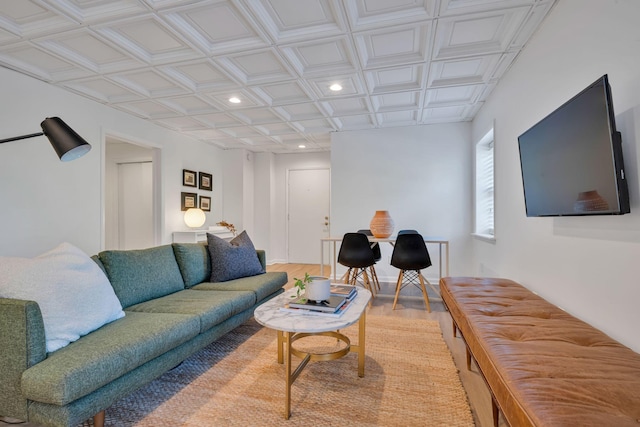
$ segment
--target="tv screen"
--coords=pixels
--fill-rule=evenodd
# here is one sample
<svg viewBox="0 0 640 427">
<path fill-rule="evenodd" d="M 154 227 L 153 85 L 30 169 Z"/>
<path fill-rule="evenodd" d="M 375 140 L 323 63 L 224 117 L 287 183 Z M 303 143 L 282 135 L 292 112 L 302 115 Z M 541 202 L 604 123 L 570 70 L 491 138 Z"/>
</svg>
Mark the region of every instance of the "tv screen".
<svg viewBox="0 0 640 427">
<path fill-rule="evenodd" d="M 616 131 L 611 92 L 606 74 L 518 137 L 526 210 L 527 217 L 551 216 L 610 215 L 629 213 L 628 191 L 624 173 L 620 133 Z"/>
</svg>

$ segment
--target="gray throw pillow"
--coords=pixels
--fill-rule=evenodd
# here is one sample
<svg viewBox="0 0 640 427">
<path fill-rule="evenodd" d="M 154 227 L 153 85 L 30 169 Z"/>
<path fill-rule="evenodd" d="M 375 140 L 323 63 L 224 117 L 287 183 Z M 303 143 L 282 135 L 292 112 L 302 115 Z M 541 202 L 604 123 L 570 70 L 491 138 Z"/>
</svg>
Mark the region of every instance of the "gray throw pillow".
<svg viewBox="0 0 640 427">
<path fill-rule="evenodd" d="M 254 276 L 265 272 L 260 262 L 253 244 L 246 231 L 243 231 L 231 241 L 227 241 L 207 232 L 208 248 L 211 260 L 211 273 L 210 282 L 222 282 L 249 276 Z"/>
</svg>

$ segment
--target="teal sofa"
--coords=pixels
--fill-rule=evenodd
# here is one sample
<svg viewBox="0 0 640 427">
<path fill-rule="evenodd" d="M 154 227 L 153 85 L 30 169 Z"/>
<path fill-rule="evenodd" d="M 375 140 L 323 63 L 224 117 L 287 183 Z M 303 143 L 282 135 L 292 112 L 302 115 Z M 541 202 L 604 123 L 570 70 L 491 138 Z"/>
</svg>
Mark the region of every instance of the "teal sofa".
<svg viewBox="0 0 640 427">
<path fill-rule="evenodd" d="M 54 352 L 46 353 L 43 321 L 37 302 L 0 298 L 0 416 L 15 418 L 43 425 L 73 427 L 93 416 L 97 426 L 103 422 L 105 408 L 171 369 L 191 355 L 251 318 L 257 306 L 282 292 L 287 280 L 287 273 L 273 272 L 210 284 L 211 262 L 207 246 L 200 244 L 174 244 L 140 250 L 104 251 L 92 257 L 105 272 L 125 312 L 124 317 L 107 324 Z M 257 250 L 256 255 L 265 269 L 265 251 Z"/>
</svg>

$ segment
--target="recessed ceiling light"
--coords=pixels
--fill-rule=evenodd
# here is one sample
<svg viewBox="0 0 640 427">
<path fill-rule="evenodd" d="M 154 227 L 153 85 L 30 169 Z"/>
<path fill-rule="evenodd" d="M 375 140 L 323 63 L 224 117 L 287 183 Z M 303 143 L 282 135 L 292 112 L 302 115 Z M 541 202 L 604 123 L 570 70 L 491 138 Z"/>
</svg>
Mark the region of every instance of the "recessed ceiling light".
<svg viewBox="0 0 640 427">
<path fill-rule="evenodd" d="M 333 83 L 329 88 L 330 90 L 335 91 L 341 91 L 343 89 L 341 85 L 337 83 Z"/>
<path fill-rule="evenodd" d="M 238 97 L 232 96 L 234 97 L 229 98 L 229 102 L 236 104 L 240 103 L 241 101 Z"/>
<path fill-rule="evenodd" d="M 306 145 L 302 144 L 298 145 L 298 148 L 302 148 L 300 149 L 306 148 Z"/>
</svg>

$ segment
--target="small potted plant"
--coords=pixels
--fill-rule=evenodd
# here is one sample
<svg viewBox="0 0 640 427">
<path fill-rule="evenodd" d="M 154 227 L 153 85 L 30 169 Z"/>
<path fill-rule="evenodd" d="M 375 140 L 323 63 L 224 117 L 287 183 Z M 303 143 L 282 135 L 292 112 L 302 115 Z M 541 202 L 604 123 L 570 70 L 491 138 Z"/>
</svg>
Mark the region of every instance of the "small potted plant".
<svg viewBox="0 0 640 427">
<path fill-rule="evenodd" d="M 295 282 L 294 281 L 294 285 L 297 289 L 296 297 L 300 296 L 301 292 L 305 290 L 307 284 L 311 282 L 311 275 L 310 277 L 308 273 L 305 273 L 304 279 L 302 279 L 294 278 Z"/>
<path fill-rule="evenodd" d="M 330 281 L 328 278 L 319 276 L 311 276 L 306 272 L 304 279 L 300 279 L 294 278 L 295 282 L 294 286 L 297 288 L 297 293 L 296 297 L 299 297 L 302 291 L 306 291 L 306 298 L 313 301 L 324 301 L 329 300 L 330 294 Z"/>
</svg>

